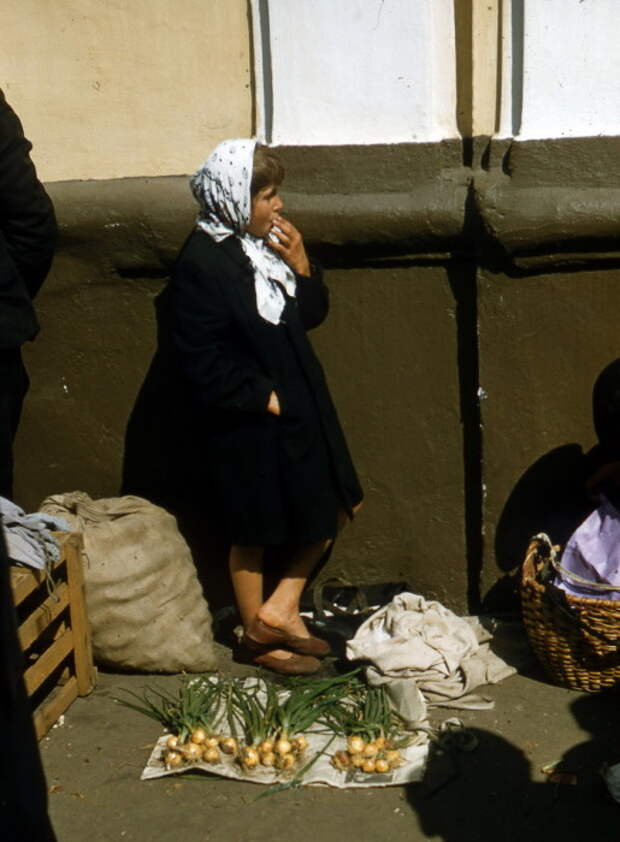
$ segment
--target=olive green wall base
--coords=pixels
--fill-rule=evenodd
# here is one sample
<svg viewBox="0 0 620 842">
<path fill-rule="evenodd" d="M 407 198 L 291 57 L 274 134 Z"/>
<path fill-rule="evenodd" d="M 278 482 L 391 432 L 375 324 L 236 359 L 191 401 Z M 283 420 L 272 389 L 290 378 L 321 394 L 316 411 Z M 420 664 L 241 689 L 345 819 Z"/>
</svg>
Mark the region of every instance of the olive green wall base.
<svg viewBox="0 0 620 842">
<path fill-rule="evenodd" d="M 280 150 L 289 170 L 285 196 L 288 212 L 326 268 L 333 301 L 329 320 L 314 334 L 367 495 L 362 513 L 340 538 L 323 576 L 338 575 L 353 581 L 408 579 L 414 588 L 459 610 L 494 604 L 498 579 L 519 561 L 530 533 L 547 528 L 560 540 L 582 503 L 569 491 L 585 470 L 582 454 L 594 445 L 589 397 L 595 376 L 618 352 L 617 314 L 620 310 L 620 170 L 617 137 L 521 144 L 476 137 L 462 142 L 381 147 L 313 147 Z M 196 215 L 185 177 L 51 184 L 61 226 L 61 241 L 54 269 L 37 302 L 43 328 L 39 339 L 25 350 L 32 383 L 17 441 L 16 500 L 33 510 L 47 494 L 82 489 L 97 497 L 119 493 L 125 427 L 156 343 L 152 304 Z M 216 600 L 229 599 L 220 573 Z M 201 567 L 212 566 L 208 551 L 199 551 Z"/>
<path fill-rule="evenodd" d="M 484 510 L 485 548 L 481 587 L 483 594 L 493 585 L 498 574 L 520 564 L 529 538 L 540 531 L 548 532 L 554 542 L 564 543 L 587 509 L 582 483 L 589 466 L 584 456 L 597 444 L 592 421 L 592 387 L 597 376 L 608 363 L 620 356 L 617 315 L 620 311 L 620 268 L 540 275 L 522 280 L 480 271 L 478 296 L 482 442 L 485 495 Z"/>
</svg>

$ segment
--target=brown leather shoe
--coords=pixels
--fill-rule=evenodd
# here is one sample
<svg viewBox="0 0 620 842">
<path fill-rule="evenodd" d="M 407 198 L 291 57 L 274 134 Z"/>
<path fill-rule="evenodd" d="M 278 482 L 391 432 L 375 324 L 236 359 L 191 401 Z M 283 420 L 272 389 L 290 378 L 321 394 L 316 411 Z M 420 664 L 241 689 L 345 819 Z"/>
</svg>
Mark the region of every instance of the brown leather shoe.
<svg viewBox="0 0 620 842">
<path fill-rule="evenodd" d="M 313 657 L 293 654 L 288 658 L 278 658 L 266 652 L 253 658 L 254 663 L 258 664 L 275 672 L 284 675 L 308 675 L 316 673 L 320 669 L 321 665 L 320 661 Z"/>
<path fill-rule="evenodd" d="M 328 642 L 315 636 L 303 637 L 288 634 L 283 630 L 266 624 L 256 617 L 242 639 L 244 644 L 256 651 L 278 648 L 288 649 L 299 654 L 321 658 L 329 654 L 331 650 Z"/>
</svg>

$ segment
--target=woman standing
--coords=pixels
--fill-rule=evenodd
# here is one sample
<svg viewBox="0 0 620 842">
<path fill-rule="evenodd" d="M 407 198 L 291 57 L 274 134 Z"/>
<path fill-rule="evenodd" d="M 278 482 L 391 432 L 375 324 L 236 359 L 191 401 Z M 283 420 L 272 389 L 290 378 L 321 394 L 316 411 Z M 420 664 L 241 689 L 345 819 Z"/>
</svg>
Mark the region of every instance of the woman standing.
<svg viewBox="0 0 620 842">
<path fill-rule="evenodd" d="M 171 339 L 176 361 L 190 399 L 199 415 L 204 461 L 204 485 L 211 491 L 210 517 L 231 544 L 229 563 L 232 581 L 245 632 L 243 642 L 256 662 L 284 674 L 314 673 L 329 650 L 326 642 L 310 635 L 299 613 L 299 599 L 307 580 L 346 519 L 353 516 L 363 496 L 319 362 L 305 334 L 327 316 L 328 296 L 320 271 L 309 262 L 300 232 L 281 215 L 283 207 L 278 191 L 285 173 L 274 153 L 252 140 L 238 139 L 222 142 L 190 180 L 200 208 L 197 226 L 184 245 L 174 269 L 169 292 Z M 265 547 L 284 544 L 296 546 L 284 574 L 266 600 L 263 591 L 263 559 Z"/>
</svg>

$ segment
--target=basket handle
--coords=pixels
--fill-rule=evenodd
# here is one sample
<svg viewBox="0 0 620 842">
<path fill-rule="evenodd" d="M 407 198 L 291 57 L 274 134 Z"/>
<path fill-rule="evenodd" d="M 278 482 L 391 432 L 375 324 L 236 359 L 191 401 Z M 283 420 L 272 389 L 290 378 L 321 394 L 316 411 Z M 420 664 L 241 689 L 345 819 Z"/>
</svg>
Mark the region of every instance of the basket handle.
<svg viewBox="0 0 620 842">
<path fill-rule="evenodd" d="M 544 594 L 549 604 L 558 609 L 569 622 L 588 634 L 599 639 L 607 645 L 616 649 L 620 649 L 620 637 L 609 637 L 605 634 L 595 629 L 589 628 L 582 622 L 578 613 L 569 604 L 565 591 L 553 584 L 554 572 L 560 566 L 557 557 L 560 547 L 553 545 L 549 537 L 544 533 L 540 533 L 532 537 L 528 550 L 523 570 L 524 580 L 529 580 L 537 579 L 544 588 Z"/>
</svg>

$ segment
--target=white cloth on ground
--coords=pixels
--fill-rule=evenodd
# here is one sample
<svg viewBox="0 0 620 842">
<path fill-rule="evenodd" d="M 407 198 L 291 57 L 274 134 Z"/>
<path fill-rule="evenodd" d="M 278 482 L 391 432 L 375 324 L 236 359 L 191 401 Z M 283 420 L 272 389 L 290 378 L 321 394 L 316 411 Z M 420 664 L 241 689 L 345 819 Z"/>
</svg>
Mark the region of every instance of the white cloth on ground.
<svg viewBox="0 0 620 842">
<path fill-rule="evenodd" d="M 471 693 L 480 686 L 497 683 L 517 671 L 491 651 L 488 642 L 492 637 L 475 617 L 460 618 L 437 601 L 427 601 L 420 595 L 406 592 L 398 595 L 387 605 L 381 608 L 361 625 L 355 636 L 347 645 L 347 657 L 351 660 L 362 660 L 370 662 L 367 672 L 368 683 L 375 684 L 395 682 L 391 695 L 408 694 L 417 706 L 417 691 L 420 691 L 429 705 L 473 709 L 487 709 L 493 707 L 493 701 Z"/>
<path fill-rule="evenodd" d="M 71 532 L 71 526 L 62 518 L 42 513 L 27 514 L 13 502 L 0 496 L 0 511 L 9 558 L 15 563 L 37 569 L 45 569 L 52 566 L 60 557 L 59 547 L 54 537 L 49 530 Z"/>
</svg>

